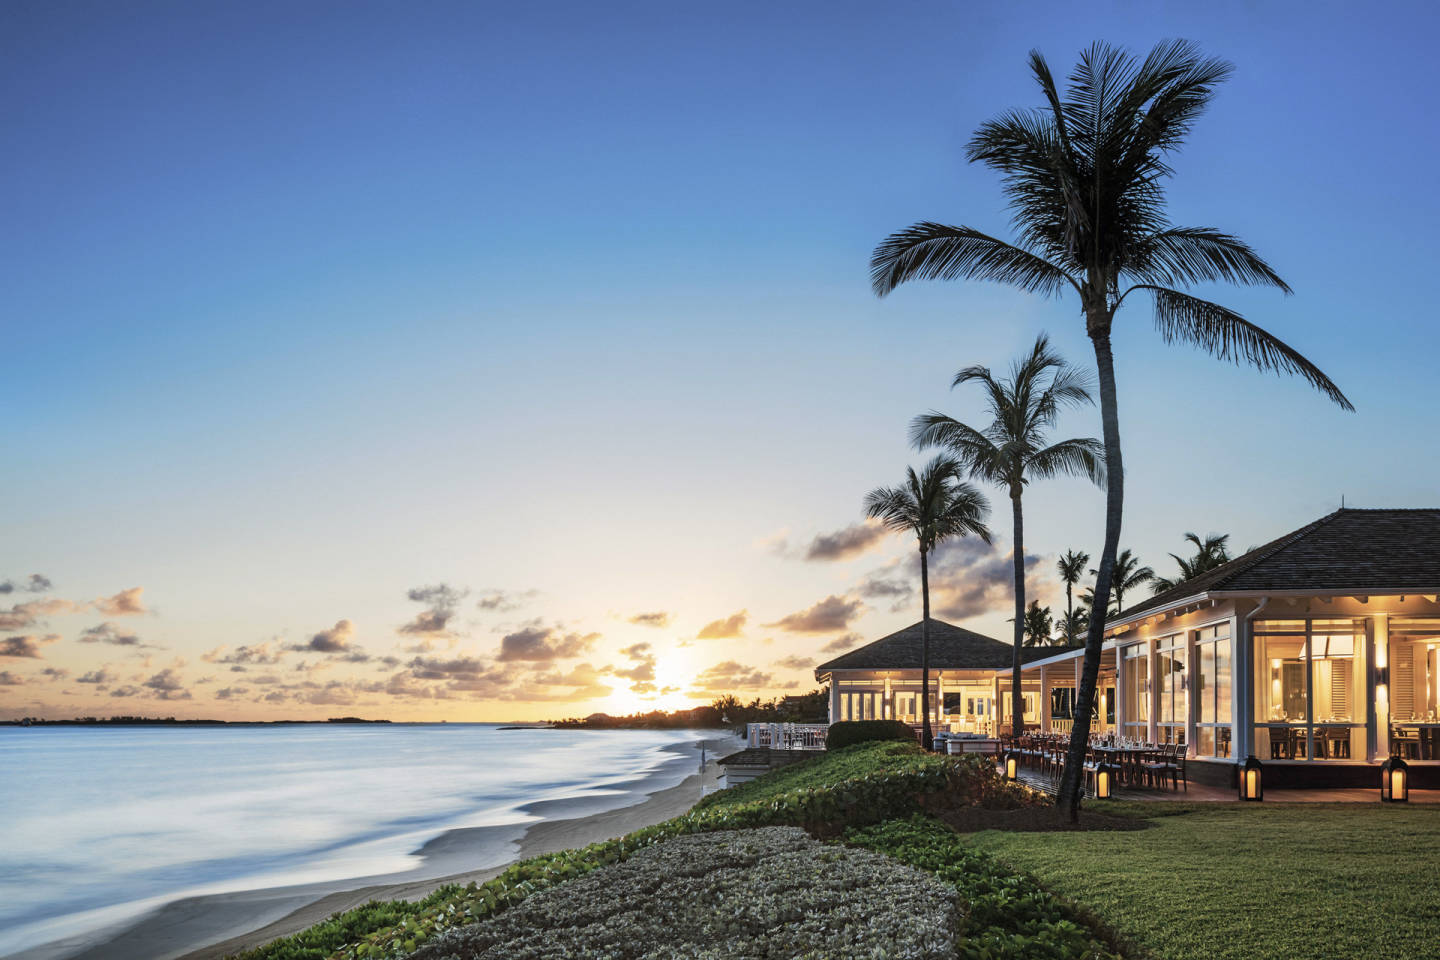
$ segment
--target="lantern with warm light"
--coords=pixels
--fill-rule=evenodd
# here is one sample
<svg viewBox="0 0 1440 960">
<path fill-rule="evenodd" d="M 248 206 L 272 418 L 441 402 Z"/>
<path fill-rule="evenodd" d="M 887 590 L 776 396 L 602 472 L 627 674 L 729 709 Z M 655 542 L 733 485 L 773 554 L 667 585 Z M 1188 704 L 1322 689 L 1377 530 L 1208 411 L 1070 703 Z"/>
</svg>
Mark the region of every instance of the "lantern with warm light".
<svg viewBox="0 0 1440 960">
<path fill-rule="evenodd" d="M 1095 778 L 1095 798 L 1102 800 L 1112 798 L 1115 779 L 1117 774 L 1116 768 L 1108 763 L 1101 763 L 1096 767 Z"/>
<path fill-rule="evenodd" d="M 1254 755 L 1250 755 L 1238 772 L 1239 776 L 1239 799 L 1243 801 L 1263 801 L 1262 766 L 1260 762 Z"/>
<path fill-rule="evenodd" d="M 1018 771 L 1019 759 L 1018 754 L 1012 751 L 1006 754 L 1004 758 L 1004 779 L 1012 781 L 1018 779 Z"/>
<path fill-rule="evenodd" d="M 1408 802 L 1408 766 L 1404 760 L 1397 756 L 1392 756 L 1381 765 L 1381 779 L 1380 798 L 1382 802 Z"/>
</svg>

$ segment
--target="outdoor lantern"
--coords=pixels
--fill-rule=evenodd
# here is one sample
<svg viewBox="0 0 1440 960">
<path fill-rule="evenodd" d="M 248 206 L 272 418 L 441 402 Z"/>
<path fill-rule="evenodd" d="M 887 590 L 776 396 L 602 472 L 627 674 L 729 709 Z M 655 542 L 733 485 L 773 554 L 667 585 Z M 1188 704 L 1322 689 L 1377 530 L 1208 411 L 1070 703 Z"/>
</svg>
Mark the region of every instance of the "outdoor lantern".
<svg viewBox="0 0 1440 960">
<path fill-rule="evenodd" d="M 1250 755 L 1238 772 L 1239 776 L 1239 799 L 1243 801 L 1263 801 L 1262 765 L 1254 755 Z"/>
<path fill-rule="evenodd" d="M 1397 756 L 1392 756 L 1381 765 L 1381 778 L 1380 796 L 1381 802 L 1408 802 L 1408 766 L 1404 760 Z"/>
<path fill-rule="evenodd" d="M 1018 755 L 1014 752 L 1006 753 L 1004 764 L 1004 778 L 1011 781 L 1018 779 L 1018 768 L 1019 760 Z"/>
<path fill-rule="evenodd" d="M 1096 799 L 1112 799 L 1115 775 L 1115 769 L 1113 765 L 1106 763 L 1101 763 L 1096 767 L 1095 792 Z"/>
</svg>

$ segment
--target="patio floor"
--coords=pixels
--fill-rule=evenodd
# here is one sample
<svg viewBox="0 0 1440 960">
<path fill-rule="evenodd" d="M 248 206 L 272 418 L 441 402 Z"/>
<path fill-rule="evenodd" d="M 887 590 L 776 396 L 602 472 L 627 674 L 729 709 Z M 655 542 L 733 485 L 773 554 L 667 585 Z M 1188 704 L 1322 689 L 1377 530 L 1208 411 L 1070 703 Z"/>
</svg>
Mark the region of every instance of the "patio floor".
<svg viewBox="0 0 1440 960">
<path fill-rule="evenodd" d="M 1116 799 L 1141 801 L 1220 802 L 1238 802 L 1235 790 L 1190 782 L 1188 789 L 1173 790 L 1148 788 L 1122 787 L 1113 792 Z M 1349 788 L 1327 789 L 1276 789 L 1267 791 L 1266 800 L 1271 802 L 1292 803 L 1379 803 L 1379 789 Z M 1027 786 L 1051 795 L 1058 793 L 1058 778 L 1033 769 L 1023 768 L 1019 772 L 1019 780 Z M 1428 789 L 1411 789 L 1409 795 L 1411 803 L 1440 803 L 1440 790 Z"/>
</svg>

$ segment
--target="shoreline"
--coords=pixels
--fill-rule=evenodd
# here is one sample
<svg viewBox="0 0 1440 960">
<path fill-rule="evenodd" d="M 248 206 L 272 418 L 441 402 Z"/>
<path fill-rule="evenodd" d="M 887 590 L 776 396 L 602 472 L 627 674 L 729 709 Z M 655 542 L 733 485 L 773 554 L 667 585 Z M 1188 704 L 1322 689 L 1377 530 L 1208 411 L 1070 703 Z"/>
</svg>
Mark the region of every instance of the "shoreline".
<svg viewBox="0 0 1440 960">
<path fill-rule="evenodd" d="M 124 924 L 50 942 L 13 955 L 9 960 L 216 960 L 296 932 L 372 900 L 415 900 L 448 883 L 484 882 L 517 861 L 618 836 L 685 813 L 708 787 L 716 786 L 721 770 L 715 762 L 735 739 L 707 737 L 668 747 L 676 755 L 641 780 L 613 784 L 625 797 L 564 798 L 533 802 L 521 808 L 524 813 L 545 818 L 533 823 L 451 829 L 431 838 L 413 852 L 425 861 L 416 869 L 396 874 L 185 897 L 164 904 Z M 698 762 L 701 743 L 707 747 L 705 771 L 688 773 L 678 785 L 648 789 L 681 762 Z M 510 848 L 503 862 L 492 862 L 497 835 L 504 837 Z M 477 869 L 472 864 L 488 851 L 491 862 Z M 619 806 L 605 804 L 619 799 Z"/>
</svg>

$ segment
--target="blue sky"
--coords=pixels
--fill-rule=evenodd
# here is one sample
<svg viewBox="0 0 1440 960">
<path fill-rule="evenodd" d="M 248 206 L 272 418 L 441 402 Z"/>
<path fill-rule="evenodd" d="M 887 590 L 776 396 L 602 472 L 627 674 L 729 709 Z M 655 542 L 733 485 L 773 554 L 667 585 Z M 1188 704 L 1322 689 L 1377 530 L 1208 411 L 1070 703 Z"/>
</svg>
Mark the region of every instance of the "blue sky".
<svg viewBox="0 0 1440 960">
<path fill-rule="evenodd" d="M 327 713 L 340 703 L 401 716 L 510 717 L 689 702 L 702 672 L 758 693 L 809 683 L 801 662 L 843 633 L 873 638 L 918 616 L 871 601 L 832 633 L 764 627 L 832 596 L 847 600 L 870 572 L 909 558 L 899 540 L 833 564 L 795 559 L 812 536 L 856 523 L 863 492 L 901 476 L 908 418 L 930 407 L 975 418 L 978 398 L 946 389 L 954 370 L 977 361 L 1001 366 L 1045 329 L 1076 363 L 1092 363 L 1076 305 L 981 285 L 920 284 L 878 301 L 867 288 L 867 254 L 885 234 L 923 217 L 1004 232 L 1007 220 L 994 174 L 962 163 L 962 143 L 982 120 L 1036 100 L 1024 57 L 1038 47 L 1061 74 L 1095 38 L 1143 51 L 1160 38 L 1184 36 L 1238 67 L 1176 164 L 1171 219 L 1239 233 L 1272 261 L 1297 295 L 1230 289 L 1211 294 L 1297 346 L 1341 384 L 1359 409 L 1346 415 L 1300 383 L 1240 370 L 1159 342 L 1144 304 L 1126 306 L 1115 335 L 1128 480 L 1125 542 L 1165 573 L 1185 530 L 1229 532 L 1242 548 L 1299 525 L 1337 506 L 1436 506 L 1430 277 L 1437 255 L 1431 8 L 1418 4 L 1037 4 L 1025 10 L 978 4 L 566 4 L 10 3 L 0 13 L 0 90 L 9 147 L 0 153 L 0 320 L 8 356 L 3 581 L 42 571 L 71 607 L 16 630 L 52 641 L 11 667 L 0 712 Z M 292 651 L 280 681 L 215 700 L 217 646 L 299 646 L 344 618 L 369 663 Z M 1029 551 L 1099 548 L 1101 498 L 1079 482 L 1054 482 L 1029 495 Z M 412 656 L 484 660 L 492 684 L 440 701 L 416 694 Z M 147 612 L 129 622 L 145 651 L 76 643 L 102 616 L 91 600 L 142 585 Z M 469 592 L 428 654 L 396 630 L 420 609 L 405 592 L 441 582 Z M 573 659 L 498 661 L 502 638 L 529 630 L 592 638 Z M 746 610 L 748 626 L 721 647 L 694 639 L 701 625 Z M 185 680 L 186 702 L 143 703 L 162 668 Z M 638 693 L 615 675 L 649 656 L 657 689 Z M 1005 596 L 965 622 L 1005 637 Z M 100 694 L 74 680 L 105 662 L 118 678 Z M 1098 416 L 1082 411 L 1062 424 L 1070 435 L 1099 434 Z M 528 598 L 511 610 L 476 606 L 488 589 Z M 627 623 L 643 611 L 671 613 L 663 629 Z M 409 669 L 408 685 L 367 691 Z"/>
</svg>

